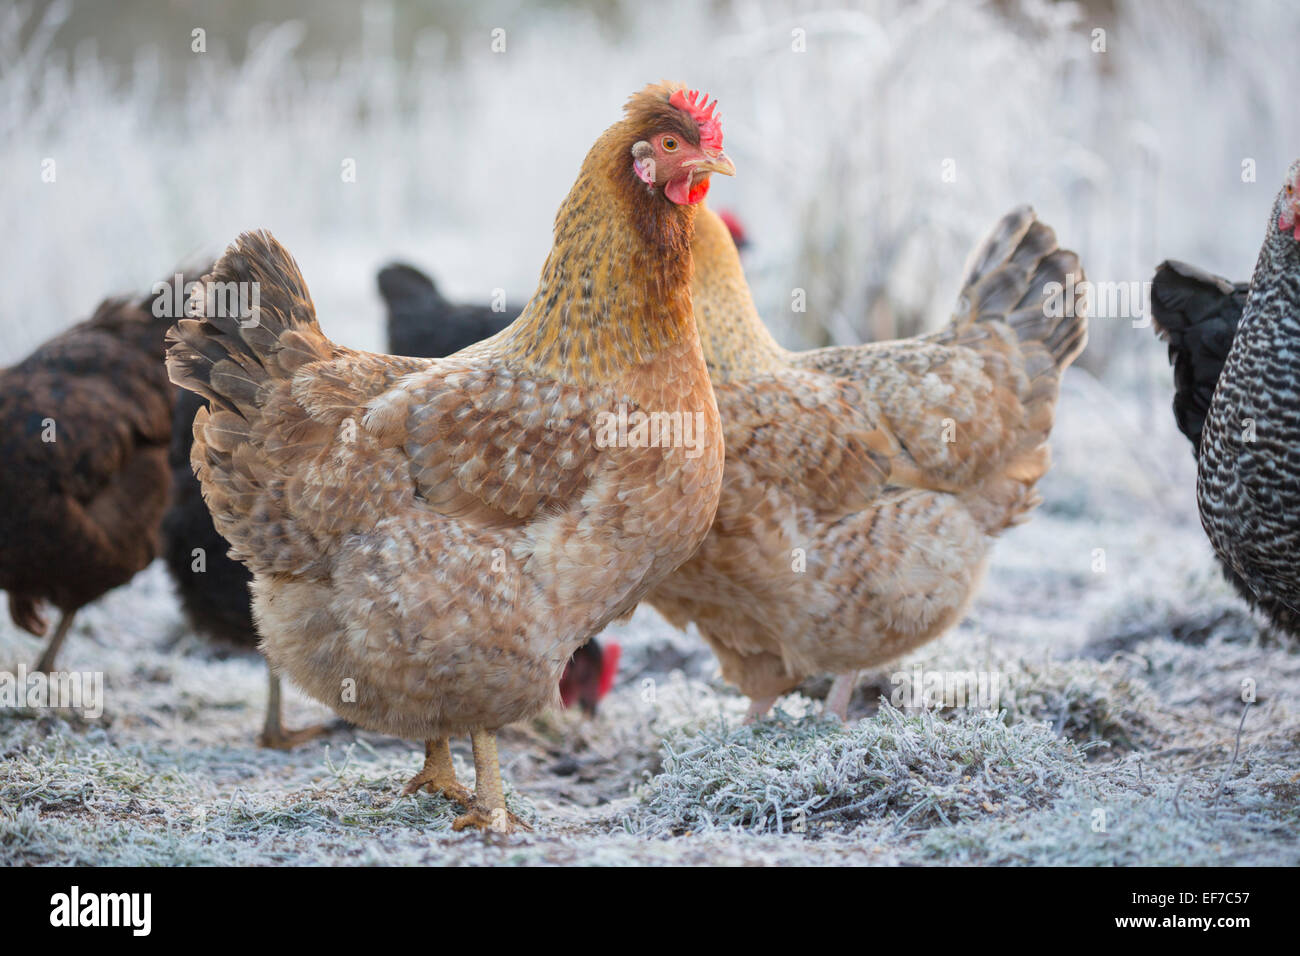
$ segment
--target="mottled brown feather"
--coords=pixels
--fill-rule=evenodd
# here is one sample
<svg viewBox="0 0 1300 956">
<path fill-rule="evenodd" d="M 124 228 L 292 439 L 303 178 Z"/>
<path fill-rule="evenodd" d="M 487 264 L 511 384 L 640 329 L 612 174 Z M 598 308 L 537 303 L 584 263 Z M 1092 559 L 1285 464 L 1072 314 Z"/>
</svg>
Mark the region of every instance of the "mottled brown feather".
<svg viewBox="0 0 1300 956">
<path fill-rule="evenodd" d="M 360 726 L 421 740 L 498 727 L 530 715 L 554 700 L 561 671 L 572 653 L 609 622 L 628 613 L 652 586 L 693 553 L 712 522 L 723 470 L 721 431 L 691 308 L 690 245 L 695 209 L 676 206 L 635 177 L 631 145 L 658 132 L 655 122 L 687 136 L 683 114 L 667 106 L 672 87 L 658 84 L 632 97 L 625 117 L 595 143 L 556 218 L 555 240 L 534 296 L 516 322 L 494 337 L 444 359 L 397 358 L 353 351 L 332 344 L 320 329 L 303 278 L 285 249 L 264 232 L 242 235 L 204 283 L 258 283 L 259 324 L 248 328 L 235 317 L 209 316 L 176 328 L 168 364 L 175 382 L 211 398 L 213 411 L 195 417 L 193 460 L 218 529 L 253 572 L 254 611 L 269 660 L 308 692 Z M 600 412 L 619 407 L 698 413 L 705 429 L 701 449 L 601 447 L 594 439 Z"/>
<path fill-rule="evenodd" d="M 725 676 L 753 698 L 765 698 L 788 690 L 810 673 L 849 672 L 880 664 L 936 636 L 958 621 L 981 580 L 990 536 L 1024 519 L 1039 501 L 1033 487 L 1049 466 L 1047 440 L 1061 373 L 1083 347 L 1087 331 L 1084 314 L 1052 318 L 1043 312 L 1044 285 L 1073 272 L 1076 283 L 1084 279 L 1075 254 L 1057 249 L 1055 235 L 1026 208 L 1009 213 L 972 257 L 952 320 L 941 331 L 915 339 L 791 354 L 777 345 L 759 318 L 726 226 L 707 209 L 699 213 L 694 243 L 694 306 L 722 420 L 727 452 L 724 484 L 713 530 L 694 557 L 652 591 L 651 603 L 680 627 L 693 621 L 718 655 Z"/>
</svg>

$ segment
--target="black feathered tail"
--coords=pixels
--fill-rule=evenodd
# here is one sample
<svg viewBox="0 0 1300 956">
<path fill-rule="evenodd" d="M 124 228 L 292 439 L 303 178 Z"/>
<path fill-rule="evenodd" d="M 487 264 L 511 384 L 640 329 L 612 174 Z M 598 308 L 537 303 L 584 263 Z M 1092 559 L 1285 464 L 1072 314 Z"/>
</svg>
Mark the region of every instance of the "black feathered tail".
<svg viewBox="0 0 1300 956">
<path fill-rule="evenodd" d="M 1168 343 L 1170 361 L 1174 368 L 1175 392 L 1173 406 L 1178 428 L 1192 443 L 1195 453 L 1199 455 L 1200 437 L 1219 377 L 1228 356 L 1248 294 L 1249 283 L 1234 283 L 1181 262 L 1168 259 L 1157 267 L 1151 290 L 1151 307 L 1156 330 Z"/>
</svg>

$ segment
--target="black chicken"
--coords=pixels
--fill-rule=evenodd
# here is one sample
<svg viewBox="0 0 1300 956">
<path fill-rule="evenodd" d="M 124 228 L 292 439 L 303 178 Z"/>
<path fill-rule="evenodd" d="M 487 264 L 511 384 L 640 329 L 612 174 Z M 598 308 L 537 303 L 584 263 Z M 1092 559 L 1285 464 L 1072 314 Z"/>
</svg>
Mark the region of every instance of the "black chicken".
<svg viewBox="0 0 1300 956">
<path fill-rule="evenodd" d="M 202 398 L 186 390 L 180 390 L 175 408 L 169 455 L 173 492 L 172 502 L 163 520 L 164 557 L 175 582 L 183 608 L 194 627 L 209 637 L 240 647 L 256 649 L 257 637 L 248 598 L 251 575 L 243 564 L 225 557 L 229 546 L 216 531 L 190 463 L 193 418 L 199 409 L 207 404 Z"/>
<path fill-rule="evenodd" d="M 1198 504 L 1203 525 L 1228 578 L 1247 601 L 1261 610 L 1282 630 L 1300 637 L 1300 468 L 1300 160 L 1292 165 L 1271 211 L 1267 233 L 1249 287 L 1230 283 L 1178 264 L 1163 263 L 1152 285 L 1152 306 L 1157 328 L 1168 340 L 1175 369 L 1175 412 L 1180 429 L 1191 439 L 1198 455 Z"/>
<path fill-rule="evenodd" d="M 381 269 L 376 283 L 388 309 L 387 328 L 388 348 L 391 354 L 418 357 L 441 357 L 449 355 L 502 330 L 518 316 L 520 310 L 496 311 L 486 306 L 453 304 L 446 299 L 429 276 L 409 265 L 393 264 Z"/>
<path fill-rule="evenodd" d="M 46 343 L 17 365 L 0 371 L 0 588 L 8 592 L 10 613 L 16 625 L 40 637 L 48 631 L 41 605 L 48 601 L 62 616 L 36 667 L 49 672 L 78 610 L 144 569 L 159 552 L 159 527 L 167 502 L 170 480 L 166 461 L 175 392 L 163 366 L 165 332 L 176 320 L 168 293 L 137 300 L 111 299 L 100 304 L 92 317 Z"/>
</svg>

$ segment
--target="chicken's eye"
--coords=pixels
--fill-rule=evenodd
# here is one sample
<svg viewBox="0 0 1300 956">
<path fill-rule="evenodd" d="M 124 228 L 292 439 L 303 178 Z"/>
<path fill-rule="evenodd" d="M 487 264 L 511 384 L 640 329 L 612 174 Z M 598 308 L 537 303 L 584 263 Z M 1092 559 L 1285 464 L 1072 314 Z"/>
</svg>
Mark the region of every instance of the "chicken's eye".
<svg viewBox="0 0 1300 956">
<path fill-rule="evenodd" d="M 676 151 L 678 147 L 678 142 L 673 136 L 664 136 L 661 141 L 661 145 L 664 150 L 668 152 Z"/>
</svg>

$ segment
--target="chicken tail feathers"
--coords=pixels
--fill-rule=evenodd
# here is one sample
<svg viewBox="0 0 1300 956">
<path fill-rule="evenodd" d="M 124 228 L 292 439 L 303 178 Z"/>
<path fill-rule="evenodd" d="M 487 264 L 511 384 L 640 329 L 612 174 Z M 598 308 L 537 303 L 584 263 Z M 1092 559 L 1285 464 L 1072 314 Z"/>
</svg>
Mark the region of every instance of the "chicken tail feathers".
<svg viewBox="0 0 1300 956">
<path fill-rule="evenodd" d="M 972 255 L 967 267 L 955 319 L 958 335 L 981 323 L 996 321 L 1008 324 L 1023 347 L 1034 342 L 1036 351 L 1045 351 L 1056 375 L 1070 365 L 1087 344 L 1087 302 L 1082 293 L 1087 288 L 1080 260 L 1074 252 L 1059 248 L 1054 230 L 1037 219 L 1031 207 L 1023 205 L 1007 213 Z"/>
<path fill-rule="evenodd" d="M 242 234 L 192 292 L 188 318 L 182 319 L 168 332 L 167 370 L 172 382 L 209 400 L 194 416 L 191 460 L 218 531 L 233 545 L 231 554 L 255 571 L 305 567 L 311 550 L 297 547 L 295 531 L 283 510 L 286 476 L 293 474 L 296 462 L 330 439 L 330 425 L 313 422 L 305 408 L 291 399 L 295 373 L 304 366 L 333 358 L 336 350 L 320 330 L 305 282 L 291 255 L 265 231 Z"/>
<path fill-rule="evenodd" d="M 289 379 L 301 366 L 332 357 L 333 347 L 320 330 L 305 281 L 293 257 L 268 232 L 258 231 L 243 233 L 193 291 L 188 312 L 194 318 L 182 319 L 169 331 L 168 371 L 174 383 L 206 398 L 215 409 L 226 409 L 249 417 L 247 412 L 258 403 L 258 389 L 269 379 Z"/>
<path fill-rule="evenodd" d="M 1151 311 L 1157 334 L 1168 343 L 1170 361 L 1174 368 L 1175 391 L 1173 405 L 1177 427 L 1191 441 L 1195 453 L 1199 455 L 1200 437 L 1216 386 L 1232 345 L 1248 293 L 1249 283 L 1234 283 L 1181 262 L 1168 259 L 1157 267 L 1151 286 Z"/>
<path fill-rule="evenodd" d="M 996 478 L 987 479 L 978 495 L 971 499 L 988 534 L 1024 520 L 1040 500 L 1033 488 L 1050 466 L 1050 454 L 1046 442 L 1053 424 L 1062 372 L 1083 351 L 1087 340 L 1087 309 L 1085 277 L 1076 253 L 1059 248 L 1054 230 L 1037 219 L 1031 208 L 1025 205 L 1007 213 L 971 256 L 954 320 L 945 334 L 949 340 L 982 354 L 986 372 L 997 378 L 1019 406 L 1015 435 Z"/>
</svg>

